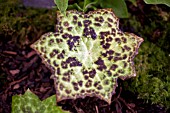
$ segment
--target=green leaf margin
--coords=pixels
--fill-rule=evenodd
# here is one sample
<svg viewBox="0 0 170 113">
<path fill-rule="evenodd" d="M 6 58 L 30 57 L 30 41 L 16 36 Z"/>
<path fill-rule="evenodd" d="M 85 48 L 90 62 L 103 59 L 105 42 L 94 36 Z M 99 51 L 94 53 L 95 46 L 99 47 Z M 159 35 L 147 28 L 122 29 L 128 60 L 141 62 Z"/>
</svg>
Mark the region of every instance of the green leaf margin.
<svg viewBox="0 0 170 113">
<path fill-rule="evenodd" d="M 168 6 L 169 8 L 170 6 L 170 0 L 145 0 L 143 1 L 147 4 L 164 4 Z"/>
<path fill-rule="evenodd" d="M 56 96 L 54 95 L 42 101 L 34 94 L 28 89 L 25 93 L 24 95 L 14 95 L 12 98 L 12 113 L 70 113 L 66 111 L 63 111 L 60 107 L 56 106 Z"/>
<path fill-rule="evenodd" d="M 129 16 L 128 10 L 126 5 L 125 0 L 100 0 L 100 6 L 103 8 L 112 8 L 114 12 L 116 15 L 117 16 L 120 18 L 128 18 Z"/>
</svg>

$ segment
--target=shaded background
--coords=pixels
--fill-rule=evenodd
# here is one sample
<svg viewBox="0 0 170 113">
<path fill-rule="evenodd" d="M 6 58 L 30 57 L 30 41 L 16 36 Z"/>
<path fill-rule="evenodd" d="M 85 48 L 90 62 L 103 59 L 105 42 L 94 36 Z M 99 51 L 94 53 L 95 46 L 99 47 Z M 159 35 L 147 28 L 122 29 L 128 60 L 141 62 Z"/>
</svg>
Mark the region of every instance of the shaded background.
<svg viewBox="0 0 170 113">
<path fill-rule="evenodd" d="M 86 97 L 85 99 L 67 100 L 57 103 L 65 109 L 77 113 L 94 113 L 131 112 L 137 112 L 141 113 L 145 112 L 150 113 L 152 112 L 161 113 L 169 112 L 170 104 L 170 32 L 170 13 L 169 15 L 170 8 L 164 5 L 148 5 L 143 2 L 143 0 L 137 0 L 137 6 L 128 1 L 126 3 L 130 17 L 125 19 L 120 19 L 120 29 L 123 31 L 135 33 L 137 35 L 144 38 L 145 41 L 143 42 L 135 59 L 135 64 L 137 72 L 137 76 L 133 78 L 124 81 L 118 80 L 119 85 L 116 90 L 116 94 L 112 98 L 112 102 L 110 106 L 106 102 L 94 97 Z M 39 2 L 38 0 L 23 0 L 26 6 L 23 5 L 22 1 L 14 0 L 0 0 L 0 72 L 0 113 L 11 113 L 11 106 L 12 96 L 18 94 L 23 94 L 28 88 L 36 94 L 42 100 L 56 93 L 55 92 L 53 84 L 53 80 L 50 79 L 51 72 L 42 62 L 39 56 L 29 46 L 38 39 L 43 34 L 50 31 L 55 31 L 56 15 L 56 9 L 48 9 L 53 5 L 53 1 L 49 2 L 47 6 L 47 1 L 43 2 Z M 73 4 L 81 0 L 71 0 L 68 4 Z M 95 6 L 98 8 L 103 8 L 100 6 Z M 35 7 L 25 7 L 28 6 L 34 6 Z M 35 8 L 37 6 L 41 8 Z M 29 3 L 28 1 L 33 1 Z M 42 8 L 46 7 L 47 9 Z"/>
</svg>

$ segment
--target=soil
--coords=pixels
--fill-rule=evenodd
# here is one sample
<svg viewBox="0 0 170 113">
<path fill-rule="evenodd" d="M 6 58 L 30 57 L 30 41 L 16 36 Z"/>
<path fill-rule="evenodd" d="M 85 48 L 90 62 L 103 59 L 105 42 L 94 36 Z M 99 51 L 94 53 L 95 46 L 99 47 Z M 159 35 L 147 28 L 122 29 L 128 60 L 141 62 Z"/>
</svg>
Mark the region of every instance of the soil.
<svg viewBox="0 0 170 113">
<path fill-rule="evenodd" d="M 54 90 L 53 80 L 50 79 L 51 72 L 50 71 L 42 62 L 39 56 L 29 47 L 24 48 L 20 48 L 16 47 L 14 43 L 13 44 L 10 40 L 6 41 L 3 37 L 4 40 L 1 40 L 0 45 L 1 68 L 0 73 L 5 73 L 3 78 L 5 82 L 5 84 L 1 83 L 0 98 L 0 113 L 10 113 L 11 111 L 11 106 L 12 96 L 18 94 L 24 94 L 24 93 L 28 88 L 37 95 L 38 95 L 41 100 L 45 99 L 50 96 L 55 94 L 55 88 Z M 104 101 L 99 99 L 95 97 L 87 97 L 83 99 L 69 100 L 62 101 L 57 104 L 61 106 L 62 106 L 63 109 L 68 110 L 74 113 L 137 113 L 141 113 L 145 112 L 150 113 L 166 113 L 165 108 L 162 107 L 158 105 L 151 105 L 151 103 L 146 104 L 144 100 L 140 100 L 136 98 L 138 97 L 131 92 L 125 91 L 123 90 L 121 86 L 122 80 L 118 80 L 119 85 L 118 86 L 116 90 L 117 93 L 112 97 L 112 101 L 111 105 L 110 105 Z"/>
<path fill-rule="evenodd" d="M 54 88 L 53 81 L 50 77 L 51 73 L 49 69 L 43 64 L 41 59 L 34 50 L 30 48 L 30 44 L 34 42 L 33 41 L 27 44 L 18 46 L 18 41 L 14 42 L 12 39 L 12 36 L 1 33 L 0 34 L 0 74 L 1 78 L 0 87 L 0 113 L 11 113 L 11 108 L 12 96 L 18 94 L 23 94 L 28 88 L 37 95 L 41 100 L 45 99 L 50 96 L 55 94 L 55 90 Z M 118 82 L 119 85 L 116 89 L 116 93 L 112 97 L 112 101 L 111 105 L 110 105 L 104 101 L 99 99 L 95 97 L 87 97 L 83 99 L 69 100 L 65 100 L 58 103 L 63 109 L 68 110 L 74 113 L 164 113 L 169 112 L 165 108 L 158 105 L 154 105 L 150 102 L 146 103 L 145 100 L 141 100 L 137 98 L 137 94 L 133 94 L 133 93 L 123 89 L 122 85 L 123 81 L 119 79 Z M 138 10 L 134 7 L 130 9 L 132 13 L 138 15 Z M 127 30 L 127 29 L 122 27 L 122 29 Z M 128 30 L 129 32 L 132 30 Z"/>
</svg>

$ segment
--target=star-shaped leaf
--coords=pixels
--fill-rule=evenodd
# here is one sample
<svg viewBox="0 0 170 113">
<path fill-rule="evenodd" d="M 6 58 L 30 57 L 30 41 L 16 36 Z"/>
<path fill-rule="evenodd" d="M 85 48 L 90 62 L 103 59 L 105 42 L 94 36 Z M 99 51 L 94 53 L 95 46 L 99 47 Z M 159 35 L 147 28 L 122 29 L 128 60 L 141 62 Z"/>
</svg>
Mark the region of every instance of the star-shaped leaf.
<svg viewBox="0 0 170 113">
<path fill-rule="evenodd" d="M 133 34 L 125 33 L 119 30 L 118 25 L 119 24 L 118 19 L 110 9 L 102 9 L 93 11 L 86 14 L 76 11 L 67 11 L 65 16 L 58 12 L 57 15 L 57 19 L 56 32 L 52 33 L 52 32 L 45 34 L 36 42 L 31 46 L 33 48 L 39 53 L 42 58 L 44 62 L 53 72 L 53 76 L 52 76 L 55 81 L 55 85 L 57 97 L 57 101 L 60 101 L 64 99 L 73 99 L 81 97 L 90 96 L 96 96 L 110 103 L 112 94 L 115 90 L 116 82 L 118 77 L 124 78 L 132 76 L 135 76 L 135 71 L 133 61 L 133 59 L 138 52 L 138 48 L 143 41 L 143 39 Z"/>
<path fill-rule="evenodd" d="M 29 90 L 27 90 L 24 95 L 16 95 L 12 97 L 12 113 L 68 113 L 70 112 L 63 111 L 60 107 L 56 106 L 56 96 L 54 95 L 42 101 L 34 94 Z"/>
</svg>

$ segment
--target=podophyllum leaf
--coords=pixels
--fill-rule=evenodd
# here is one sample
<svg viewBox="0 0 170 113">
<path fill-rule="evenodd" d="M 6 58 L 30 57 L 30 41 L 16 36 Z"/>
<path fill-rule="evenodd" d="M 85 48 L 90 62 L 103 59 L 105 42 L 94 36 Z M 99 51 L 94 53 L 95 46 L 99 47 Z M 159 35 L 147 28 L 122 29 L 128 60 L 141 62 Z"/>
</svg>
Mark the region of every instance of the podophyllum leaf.
<svg viewBox="0 0 170 113">
<path fill-rule="evenodd" d="M 103 8 L 112 8 L 114 12 L 116 15 L 117 16 L 120 18 L 128 18 L 129 16 L 126 4 L 124 0 L 100 0 L 100 6 Z"/>
<path fill-rule="evenodd" d="M 42 101 L 34 94 L 29 90 L 27 90 L 24 95 L 16 95 L 12 97 L 12 113 L 70 113 L 65 111 L 64 111 L 59 107 L 56 106 L 56 96 L 54 95 Z"/>
<path fill-rule="evenodd" d="M 118 26 L 119 22 L 112 11 L 108 9 L 100 9 L 86 14 L 76 11 L 67 11 L 65 16 L 58 12 L 57 17 L 58 22 L 56 26 L 56 32 L 52 33 L 52 32 L 44 34 L 40 39 L 31 46 L 33 48 L 39 53 L 42 58 L 44 62 L 53 72 L 53 80 L 54 78 L 57 97 L 57 101 L 60 101 L 64 99 L 75 99 L 80 97 L 91 96 L 96 96 L 110 103 L 112 94 L 115 92 L 116 82 L 118 77 L 124 78 L 132 76 L 135 76 L 135 71 L 133 61 L 134 57 L 137 53 L 139 46 L 143 40 L 143 39 L 133 34 L 125 33 L 119 30 Z"/>
<path fill-rule="evenodd" d="M 145 3 L 150 4 L 164 4 L 170 7 L 170 0 L 144 0 Z"/>
<path fill-rule="evenodd" d="M 58 8 L 62 13 L 66 13 L 65 12 L 68 6 L 68 0 L 54 0 L 54 1 Z"/>
</svg>

